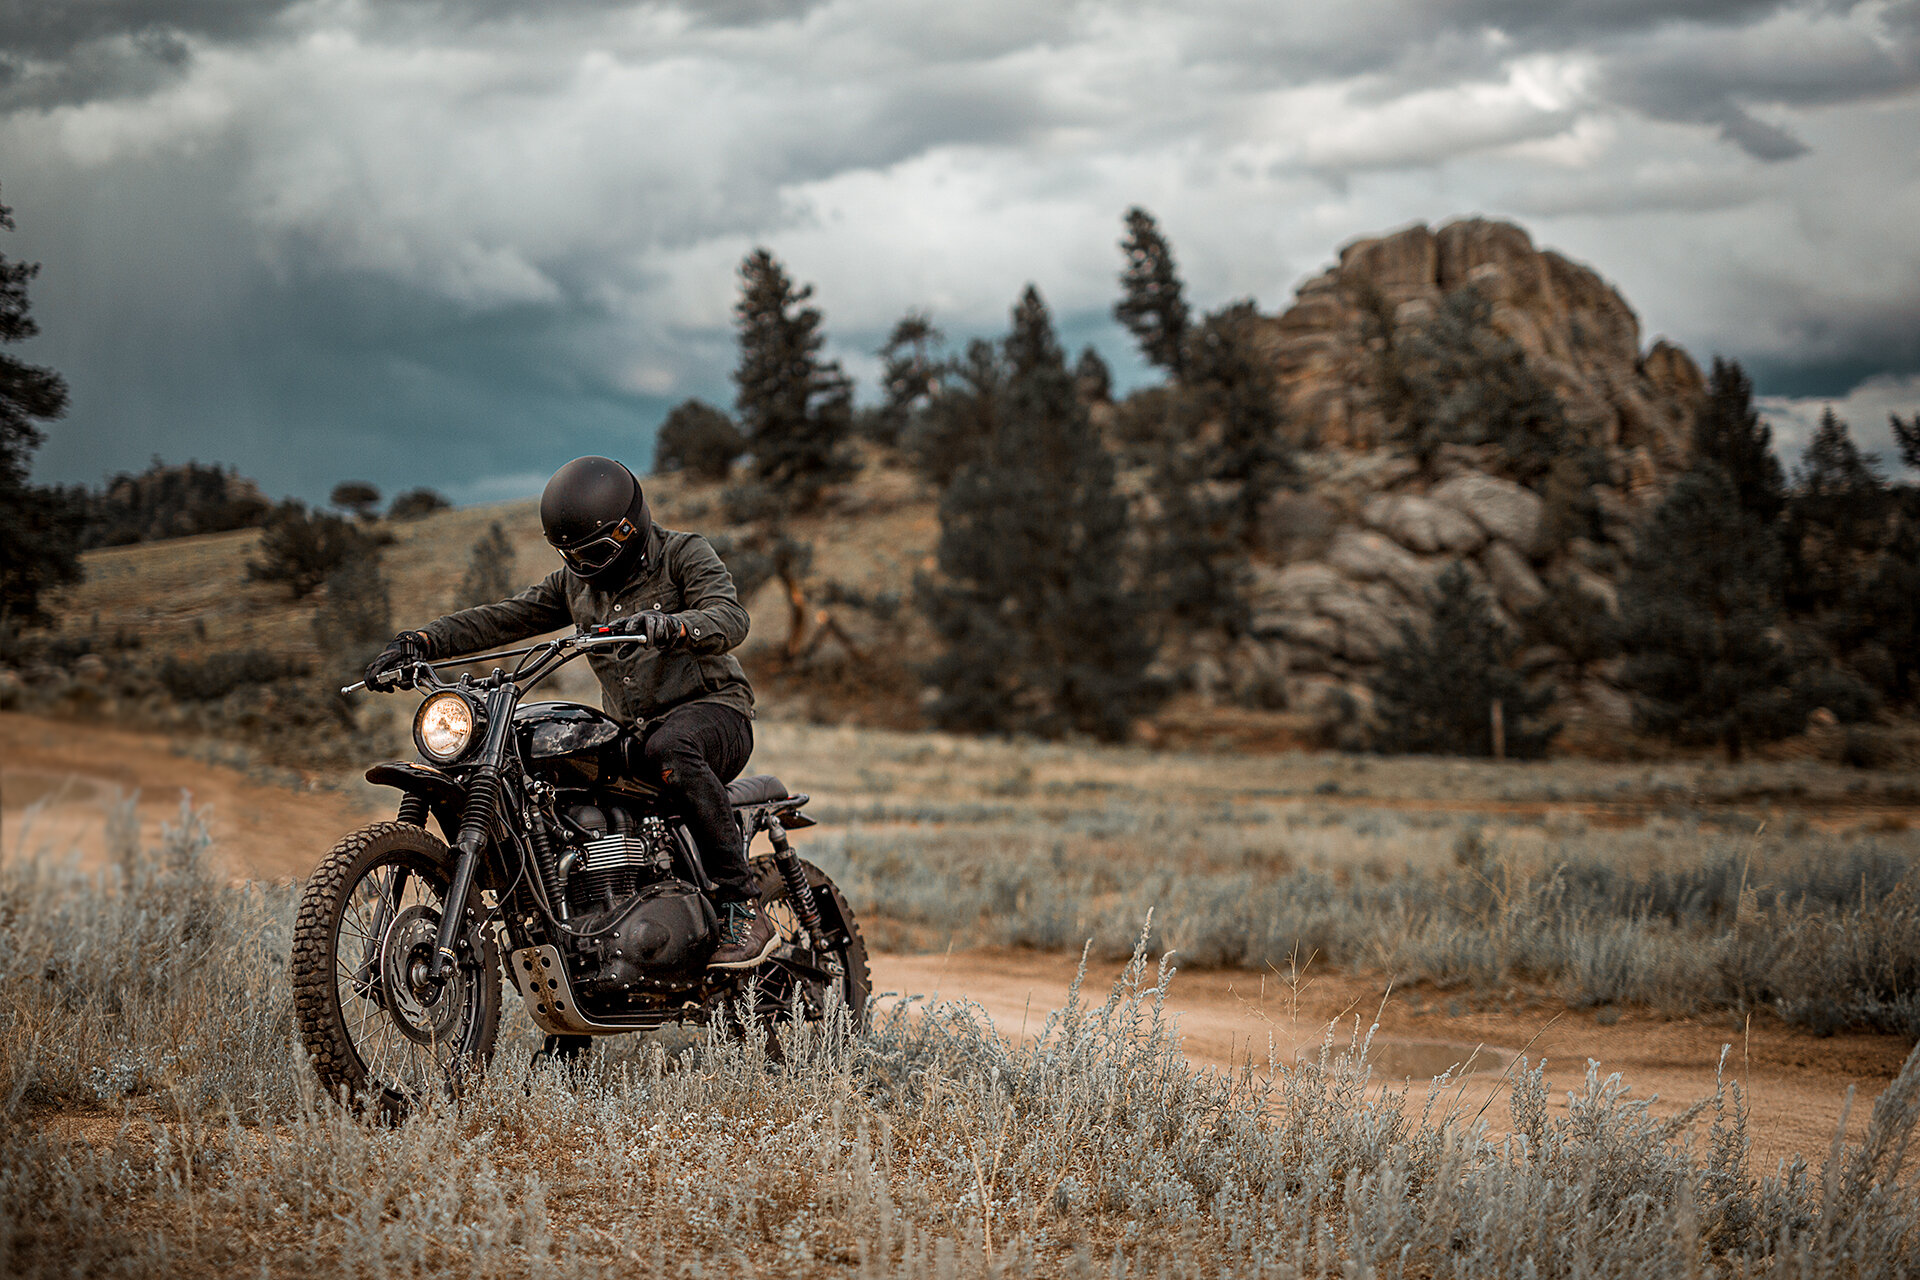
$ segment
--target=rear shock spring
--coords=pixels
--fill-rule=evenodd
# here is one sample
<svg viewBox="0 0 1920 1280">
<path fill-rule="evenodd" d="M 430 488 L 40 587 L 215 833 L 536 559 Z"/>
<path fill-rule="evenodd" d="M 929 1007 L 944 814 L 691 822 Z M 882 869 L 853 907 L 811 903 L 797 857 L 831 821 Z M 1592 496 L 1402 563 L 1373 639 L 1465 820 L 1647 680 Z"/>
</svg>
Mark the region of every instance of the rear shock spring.
<svg viewBox="0 0 1920 1280">
<path fill-rule="evenodd" d="M 828 948 L 814 890 L 807 880 L 803 866 L 792 851 L 784 828 L 777 819 L 769 817 L 767 828 L 776 866 L 787 889 L 789 899 L 815 953 L 827 959 L 831 965 L 833 958 Z"/>
</svg>

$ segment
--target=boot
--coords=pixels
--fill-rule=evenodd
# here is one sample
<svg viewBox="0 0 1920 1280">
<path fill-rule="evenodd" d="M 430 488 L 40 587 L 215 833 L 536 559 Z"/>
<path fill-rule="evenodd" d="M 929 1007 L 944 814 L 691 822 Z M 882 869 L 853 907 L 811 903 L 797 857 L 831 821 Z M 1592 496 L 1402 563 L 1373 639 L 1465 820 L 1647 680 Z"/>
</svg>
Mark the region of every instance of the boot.
<svg viewBox="0 0 1920 1280">
<path fill-rule="evenodd" d="M 719 903 L 720 928 L 719 943 L 707 966 L 713 969 L 745 969 L 757 966 L 768 957 L 778 944 L 778 937 L 773 925 L 756 900 L 748 900 Z"/>
</svg>

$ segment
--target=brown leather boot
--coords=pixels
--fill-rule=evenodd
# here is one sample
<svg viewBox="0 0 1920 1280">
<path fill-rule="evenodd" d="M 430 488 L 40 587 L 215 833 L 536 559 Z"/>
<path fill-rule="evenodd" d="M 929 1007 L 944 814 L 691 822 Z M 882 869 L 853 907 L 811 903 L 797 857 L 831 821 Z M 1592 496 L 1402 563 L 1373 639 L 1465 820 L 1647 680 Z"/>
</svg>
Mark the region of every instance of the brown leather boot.
<svg viewBox="0 0 1920 1280">
<path fill-rule="evenodd" d="M 707 966 L 712 969 L 743 969 L 755 967 L 764 961 L 778 945 L 778 937 L 773 925 L 756 900 L 723 903 L 719 905 L 720 927 L 719 943 Z"/>
</svg>

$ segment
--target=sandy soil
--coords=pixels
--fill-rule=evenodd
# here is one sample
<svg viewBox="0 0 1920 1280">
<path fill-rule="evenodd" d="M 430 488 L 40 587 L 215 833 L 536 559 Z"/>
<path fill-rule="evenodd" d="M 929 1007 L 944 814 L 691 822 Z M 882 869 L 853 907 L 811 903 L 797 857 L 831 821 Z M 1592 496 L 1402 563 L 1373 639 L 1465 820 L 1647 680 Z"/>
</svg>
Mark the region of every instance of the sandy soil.
<svg viewBox="0 0 1920 1280">
<path fill-rule="evenodd" d="M 1722 1047 L 1730 1047 L 1728 1070 L 1748 1087 L 1760 1167 L 1797 1153 L 1816 1163 L 1825 1156 L 1851 1088 L 1856 1092 L 1850 1128 L 1857 1132 L 1911 1047 L 1889 1036 L 1838 1036 L 1821 1039 L 1762 1018 L 1748 1025 L 1659 1019 L 1629 1011 L 1570 1011 L 1539 995 L 1517 992 L 1476 997 L 1418 989 L 1386 993 L 1377 977 L 1310 971 L 1291 984 L 1283 973 L 1182 972 L 1166 1002 L 1178 1019 L 1186 1051 L 1197 1063 L 1228 1067 L 1315 1052 L 1329 1023 L 1339 1024 L 1342 1043 L 1355 1018 L 1381 1026 L 1373 1061 L 1382 1079 L 1414 1080 L 1416 1102 L 1433 1074 L 1463 1062 L 1469 1066 L 1460 1104 L 1498 1127 L 1506 1120 L 1503 1083 L 1516 1056 L 1547 1057 L 1561 1104 L 1592 1058 L 1670 1113 L 1711 1092 Z M 76 852 L 87 863 L 106 857 L 108 818 L 115 804 L 133 795 L 145 839 L 178 817 L 182 792 L 209 809 L 219 854 L 235 877 L 277 879 L 304 875 L 338 835 L 391 811 L 382 793 L 295 789 L 175 752 L 162 737 L 0 712 L 0 857 Z M 873 964 L 876 991 L 973 1000 L 1010 1036 L 1035 1033 L 1066 997 L 1077 959 L 1053 954 L 980 950 L 932 956 L 878 955 Z M 1087 995 L 1101 999 L 1118 971 L 1109 964 L 1090 972 Z"/>
</svg>

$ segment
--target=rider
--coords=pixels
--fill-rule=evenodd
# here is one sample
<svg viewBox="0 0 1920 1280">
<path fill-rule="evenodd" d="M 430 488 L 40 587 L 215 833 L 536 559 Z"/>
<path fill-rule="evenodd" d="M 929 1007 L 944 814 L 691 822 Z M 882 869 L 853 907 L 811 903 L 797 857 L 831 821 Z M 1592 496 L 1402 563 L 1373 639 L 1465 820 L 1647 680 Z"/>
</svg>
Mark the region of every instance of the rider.
<svg viewBox="0 0 1920 1280">
<path fill-rule="evenodd" d="M 560 554 L 563 566 L 510 599 L 453 613 L 396 636 L 366 669 L 366 684 L 374 689 L 390 689 L 410 663 L 474 652 L 561 628 L 610 626 L 647 642 L 594 651 L 589 656 L 610 713 L 631 724 L 647 725 L 641 755 L 644 772 L 660 780 L 687 822 L 715 888 L 712 896 L 723 927 L 709 967 L 742 970 L 762 963 L 776 946 L 775 930 L 760 907 L 757 879 L 748 867 L 742 835 L 732 816 L 724 784 L 739 775 L 752 751 L 753 692 L 739 661 L 729 653 L 746 638 L 749 622 L 727 569 L 704 537 L 654 524 L 641 485 L 625 466 L 605 457 L 587 456 L 570 461 L 551 477 L 541 499 L 544 535 Z"/>
</svg>

